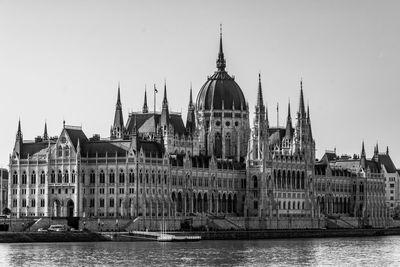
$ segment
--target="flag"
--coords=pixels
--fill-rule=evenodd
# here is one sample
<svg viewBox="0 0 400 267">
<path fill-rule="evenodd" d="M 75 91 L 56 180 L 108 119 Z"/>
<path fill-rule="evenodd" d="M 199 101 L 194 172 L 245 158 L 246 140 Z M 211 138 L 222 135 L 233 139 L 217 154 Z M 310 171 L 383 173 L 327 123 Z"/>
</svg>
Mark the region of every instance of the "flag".
<svg viewBox="0 0 400 267">
<path fill-rule="evenodd" d="M 156 87 L 154 83 L 154 92 L 157 93 L 158 93 L 158 89 L 157 91 Z"/>
</svg>

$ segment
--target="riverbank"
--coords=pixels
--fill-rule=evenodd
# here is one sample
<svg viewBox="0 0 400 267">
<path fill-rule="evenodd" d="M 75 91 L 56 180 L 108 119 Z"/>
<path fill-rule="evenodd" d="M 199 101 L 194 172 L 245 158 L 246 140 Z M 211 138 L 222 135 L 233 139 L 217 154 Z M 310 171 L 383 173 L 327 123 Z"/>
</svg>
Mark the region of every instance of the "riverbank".
<svg viewBox="0 0 400 267">
<path fill-rule="evenodd" d="M 391 228 L 385 229 L 310 229 L 264 230 L 238 231 L 207 231 L 185 232 L 169 232 L 174 235 L 194 235 L 201 236 L 202 240 L 249 240 L 272 239 L 318 238 L 347 237 L 381 236 L 400 235 L 400 228 Z M 157 232 L 143 232 L 140 233 L 118 232 L 104 232 L 100 233 L 92 232 L 4 232 L 0 233 L 0 243 L 16 243 L 53 242 L 103 242 L 107 241 L 122 242 L 157 241 Z"/>
<path fill-rule="evenodd" d="M 176 235 L 183 235 L 194 236 L 196 235 L 201 236 L 202 240 L 247 240 L 270 239 L 280 239 L 303 238 L 319 238 L 342 237 L 353 237 L 376 236 L 400 235 L 400 228 L 378 229 L 298 229 L 276 230 L 266 230 L 236 231 L 218 231 L 174 232 L 169 232 L 169 234 Z M 156 241 L 157 237 L 157 232 L 146 232 L 127 233 L 108 233 L 107 236 L 113 241 Z"/>
<path fill-rule="evenodd" d="M 110 241 L 110 239 L 103 235 L 99 233 L 87 232 L 0 232 L 0 243 L 22 243 L 45 242 L 89 242 Z"/>
</svg>

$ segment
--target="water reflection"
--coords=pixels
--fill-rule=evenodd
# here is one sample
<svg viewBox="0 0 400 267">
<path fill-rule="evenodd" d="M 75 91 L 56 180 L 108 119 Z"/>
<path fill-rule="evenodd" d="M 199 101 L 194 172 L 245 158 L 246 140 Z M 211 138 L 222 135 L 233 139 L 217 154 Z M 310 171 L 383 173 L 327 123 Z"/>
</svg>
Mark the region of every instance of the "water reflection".
<svg viewBox="0 0 400 267">
<path fill-rule="evenodd" d="M 123 243 L 63 243 L 55 244 L 47 243 L 25 244 L 0 244 L 0 266 L 145 266 L 263 266 L 267 265 L 278 266 L 375 266 L 400 265 L 400 237 L 392 237 L 340 238 L 314 239 L 295 239 L 248 241 L 204 241 L 192 243 L 161 243 L 151 242 Z"/>
</svg>

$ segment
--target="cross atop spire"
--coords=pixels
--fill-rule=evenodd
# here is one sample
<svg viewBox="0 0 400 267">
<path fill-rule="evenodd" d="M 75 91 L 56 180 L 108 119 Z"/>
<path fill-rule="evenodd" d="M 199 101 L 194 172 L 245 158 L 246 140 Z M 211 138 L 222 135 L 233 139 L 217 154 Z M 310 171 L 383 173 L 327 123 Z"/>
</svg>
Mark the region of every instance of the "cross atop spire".
<svg viewBox="0 0 400 267">
<path fill-rule="evenodd" d="M 218 71 L 225 71 L 226 63 L 224 56 L 223 50 L 222 39 L 222 24 L 220 24 L 220 41 L 218 57 L 216 64 L 217 62 L 217 67 Z"/>
</svg>

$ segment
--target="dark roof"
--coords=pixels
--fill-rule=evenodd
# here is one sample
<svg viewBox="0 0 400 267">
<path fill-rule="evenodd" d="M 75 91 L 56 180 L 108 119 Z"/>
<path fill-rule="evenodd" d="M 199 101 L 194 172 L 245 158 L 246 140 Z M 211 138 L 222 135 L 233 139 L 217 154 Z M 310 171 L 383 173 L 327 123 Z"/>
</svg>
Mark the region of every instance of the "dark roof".
<svg viewBox="0 0 400 267">
<path fill-rule="evenodd" d="M 150 141 L 140 140 L 138 146 L 139 146 L 139 150 L 142 149 L 147 157 L 151 156 L 152 157 L 162 157 L 163 152 L 163 148 L 162 145 L 154 141 Z"/>
<path fill-rule="evenodd" d="M 225 71 L 216 71 L 205 83 L 200 90 L 198 94 L 196 102 L 197 110 L 202 110 L 203 108 L 206 110 L 215 109 L 222 110 L 222 102 L 224 105 L 224 110 L 231 110 L 234 104 L 235 110 L 241 110 L 241 106 L 246 111 L 246 101 L 243 93 L 239 85 L 235 82 L 233 78 L 228 75 Z"/>
<path fill-rule="evenodd" d="M 68 128 L 68 126 L 66 126 L 65 130 L 67 133 L 75 149 L 76 149 L 78 141 L 79 138 L 80 142 L 81 145 L 87 142 L 88 140 L 88 139 L 82 129 L 78 128 Z"/>
<path fill-rule="evenodd" d="M 124 149 L 120 147 L 109 141 L 88 141 L 90 142 L 86 142 L 82 148 L 81 155 L 84 157 L 88 156 L 89 157 L 96 157 L 96 152 L 98 157 L 105 157 L 106 153 L 108 157 L 113 157 L 116 153 L 118 157 L 125 157 L 126 155 L 127 150 Z"/>
<path fill-rule="evenodd" d="M 278 128 L 274 127 L 276 128 L 270 128 L 268 129 L 269 133 L 269 142 L 272 146 L 273 145 L 279 144 L 282 140 L 286 133 L 286 128 Z"/>
<path fill-rule="evenodd" d="M 157 113 L 156 114 L 152 113 L 132 113 L 129 117 L 126 128 L 130 134 L 133 131 L 135 122 L 136 120 L 137 128 L 139 133 L 156 133 L 156 128 L 160 123 L 161 114 Z M 180 114 L 170 113 L 169 118 L 170 125 L 174 128 L 175 133 L 180 135 L 185 133 L 185 128 L 184 123 Z"/>
<path fill-rule="evenodd" d="M 366 160 L 366 167 L 369 167 L 371 171 L 372 172 L 377 173 L 375 172 L 380 172 L 380 165 L 378 164 L 379 163 L 373 160 Z"/>
<path fill-rule="evenodd" d="M 48 147 L 48 142 L 36 142 L 34 143 L 23 143 L 21 147 L 20 154 L 20 158 L 27 158 L 29 153 L 30 157 L 31 156 Z"/>
<path fill-rule="evenodd" d="M 388 154 L 379 154 L 378 157 L 378 161 L 379 163 L 384 165 L 387 172 L 390 173 L 396 173 L 396 168 L 393 162 Z"/>
</svg>

